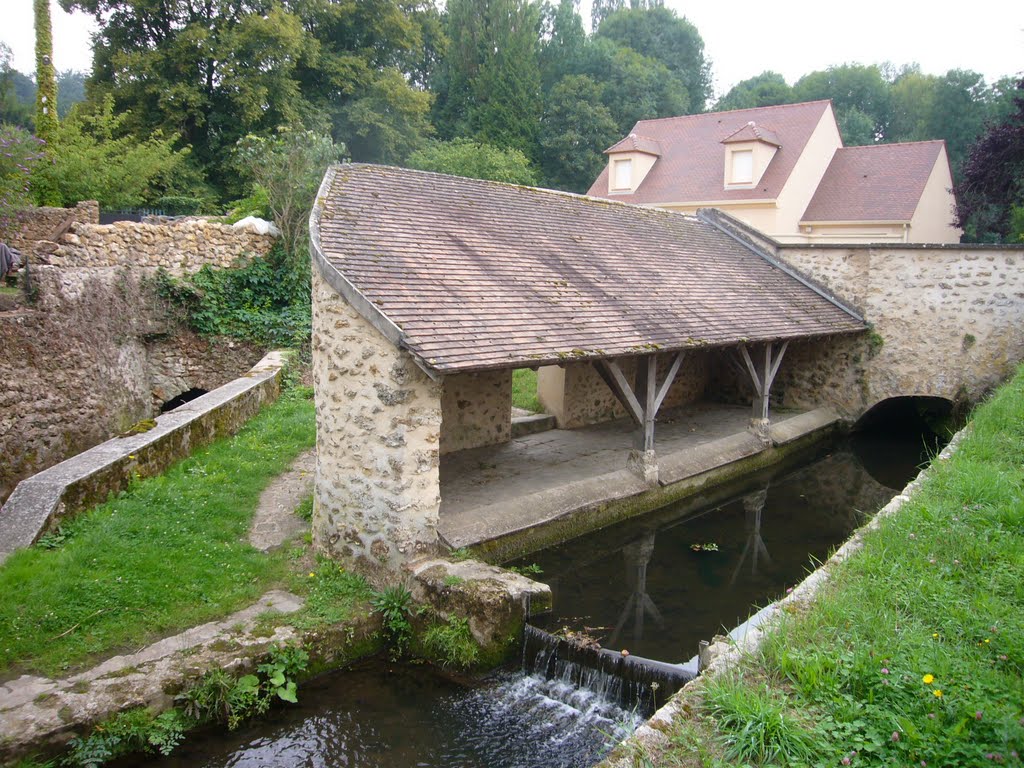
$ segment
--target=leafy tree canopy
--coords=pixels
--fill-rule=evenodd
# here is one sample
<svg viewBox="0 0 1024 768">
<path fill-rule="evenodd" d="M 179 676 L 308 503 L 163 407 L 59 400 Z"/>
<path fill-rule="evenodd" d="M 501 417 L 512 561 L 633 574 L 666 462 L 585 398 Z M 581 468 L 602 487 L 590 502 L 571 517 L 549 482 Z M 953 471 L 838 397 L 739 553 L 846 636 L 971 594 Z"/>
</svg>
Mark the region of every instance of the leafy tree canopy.
<svg viewBox="0 0 1024 768">
<path fill-rule="evenodd" d="M 602 102 L 603 87 L 586 75 L 568 75 L 552 89 L 541 127 L 542 164 L 546 184 L 561 189 L 584 193 L 600 173 L 606 161 L 602 151 L 619 139 L 620 132 L 610 112 Z"/>
<path fill-rule="evenodd" d="M 412 153 L 406 163 L 407 167 L 465 177 L 526 185 L 537 184 L 537 176 L 525 154 L 514 148 L 501 148 L 464 138 L 450 141 L 432 141 L 425 147 Z"/>
<path fill-rule="evenodd" d="M 795 101 L 792 87 L 788 85 L 781 74 L 771 71 L 766 71 L 761 74 L 738 83 L 726 94 L 717 101 L 714 107 L 715 111 L 736 110 L 791 103 Z"/>
<path fill-rule="evenodd" d="M 887 134 L 890 116 L 889 85 L 882 75 L 881 68 L 877 65 L 843 64 L 807 74 L 793 86 L 794 100 L 798 102 L 826 99 L 832 99 L 837 116 L 855 108 L 872 122 L 872 141 Z"/>
<path fill-rule="evenodd" d="M 596 36 L 610 40 L 661 63 L 672 75 L 681 81 L 686 91 L 689 109 L 694 112 L 702 112 L 711 93 L 711 68 L 704 56 L 704 43 L 696 27 L 684 18 L 680 18 L 673 10 L 663 7 L 622 9 L 602 20 Z"/>
<path fill-rule="evenodd" d="M 6 124 L 0 124 L 0 241 L 4 240 L 16 223 L 19 212 L 31 202 L 30 188 L 32 167 L 43 159 L 42 142 L 23 128 Z"/>
<path fill-rule="evenodd" d="M 123 126 L 129 115 L 114 115 L 113 98 L 109 97 L 93 108 L 78 104 L 58 127 L 45 162 L 36 166 L 33 176 L 33 191 L 37 201 L 50 201 L 56 205 L 69 207 L 83 200 L 98 200 L 101 206 L 109 208 L 127 208 L 152 203 L 166 192 L 173 174 L 188 156 L 188 150 L 173 150 L 173 141 L 157 132 L 143 140 L 121 134 Z"/>
<path fill-rule="evenodd" d="M 991 124 L 971 148 L 962 170 L 962 178 L 955 188 L 957 199 L 957 224 L 963 228 L 967 239 L 976 241 L 1024 242 L 1024 78 L 1017 82 L 1014 112 L 1000 122 Z"/>
</svg>

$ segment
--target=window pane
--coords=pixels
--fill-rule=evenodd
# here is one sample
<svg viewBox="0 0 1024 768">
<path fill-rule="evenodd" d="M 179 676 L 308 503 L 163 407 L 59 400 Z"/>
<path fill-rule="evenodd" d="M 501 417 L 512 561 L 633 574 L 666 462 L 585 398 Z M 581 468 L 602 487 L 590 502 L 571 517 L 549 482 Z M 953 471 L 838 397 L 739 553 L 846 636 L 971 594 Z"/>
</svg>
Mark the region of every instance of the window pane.
<svg viewBox="0 0 1024 768">
<path fill-rule="evenodd" d="M 614 189 L 629 189 L 631 186 L 631 169 L 632 159 L 616 160 L 614 166 Z"/>
</svg>

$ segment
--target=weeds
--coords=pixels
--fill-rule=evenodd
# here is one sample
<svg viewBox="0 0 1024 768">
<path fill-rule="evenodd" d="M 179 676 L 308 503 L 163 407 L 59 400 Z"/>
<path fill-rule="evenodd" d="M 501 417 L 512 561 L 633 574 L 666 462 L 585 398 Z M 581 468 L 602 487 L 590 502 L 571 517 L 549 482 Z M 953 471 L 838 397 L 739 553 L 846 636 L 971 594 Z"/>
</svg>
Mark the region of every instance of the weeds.
<svg viewBox="0 0 1024 768">
<path fill-rule="evenodd" d="M 76 768 L 94 768 L 121 756 L 136 752 L 158 753 L 162 755 L 169 755 L 184 737 L 184 732 L 190 725 L 182 713 L 172 710 L 155 716 L 144 708 L 123 712 L 97 725 L 88 737 L 71 739 L 68 753 L 61 759 L 61 765 Z"/>
<path fill-rule="evenodd" d="M 468 619 L 453 616 L 443 624 L 434 624 L 427 629 L 423 636 L 423 646 L 427 653 L 444 667 L 453 666 L 464 669 L 472 667 L 478 661 L 479 649 L 470 629 Z"/>
<path fill-rule="evenodd" d="M 392 656 L 398 657 L 405 653 L 412 636 L 411 611 L 411 594 L 403 585 L 395 585 L 386 588 L 374 596 L 372 603 L 374 610 L 381 615 L 385 632 L 392 649 Z"/>
</svg>

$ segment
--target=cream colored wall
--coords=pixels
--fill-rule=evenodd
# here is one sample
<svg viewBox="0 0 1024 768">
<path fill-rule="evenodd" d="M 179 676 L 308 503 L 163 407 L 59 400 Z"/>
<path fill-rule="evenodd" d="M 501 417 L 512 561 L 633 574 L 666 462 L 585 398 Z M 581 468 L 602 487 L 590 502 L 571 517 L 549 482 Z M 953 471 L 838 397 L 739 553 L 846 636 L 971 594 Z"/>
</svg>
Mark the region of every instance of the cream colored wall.
<svg viewBox="0 0 1024 768">
<path fill-rule="evenodd" d="M 799 237 L 788 238 L 782 242 L 825 243 L 855 243 L 906 242 L 907 226 L 901 223 L 868 222 L 858 223 L 843 222 L 834 224 L 814 224 L 809 229 L 805 226 Z"/>
<path fill-rule="evenodd" d="M 636 190 L 658 159 L 656 156 L 643 152 L 616 152 L 608 155 L 608 195 L 623 194 L 628 194 Z M 614 177 L 614 160 L 632 159 L 632 167 L 631 186 L 628 190 L 620 189 L 613 189 Z"/>
<path fill-rule="evenodd" d="M 739 202 L 733 203 L 718 201 L 710 201 L 705 203 L 693 204 L 679 204 L 651 205 L 645 207 L 655 207 L 691 215 L 695 215 L 698 208 L 705 208 L 710 207 L 717 208 L 739 219 L 745 223 L 763 232 L 773 231 L 778 212 L 773 201 L 763 202 Z"/>
<path fill-rule="evenodd" d="M 927 243 L 959 243 L 963 231 L 953 225 L 955 210 L 955 200 L 951 191 L 953 184 L 945 148 L 943 147 L 931 172 L 917 209 L 911 221 L 910 242 Z"/>
<path fill-rule="evenodd" d="M 724 169 L 723 178 L 725 182 L 725 188 L 731 188 L 740 189 L 754 187 L 759 183 L 764 172 L 776 153 L 778 147 L 761 141 L 747 141 L 745 142 L 735 142 L 724 145 Z M 753 181 L 747 185 L 739 184 L 729 184 L 731 169 L 731 152 L 743 150 L 752 150 L 752 173 Z"/>
<path fill-rule="evenodd" d="M 315 265 L 313 269 L 312 354 L 317 426 L 317 463 L 312 530 L 315 548 L 354 567 L 378 586 L 388 583 L 413 559 L 435 553 L 438 547 L 437 526 L 439 515 L 439 442 L 441 427 L 441 385 L 433 381 L 417 366 L 409 354 L 395 347 L 328 285 Z"/>
<path fill-rule="evenodd" d="M 821 181 L 836 150 L 842 146 L 842 140 L 830 104 L 825 110 L 794 167 L 786 184 L 778 197 L 778 211 L 773 229 L 761 231 L 775 238 L 799 236 L 798 223 Z"/>
<path fill-rule="evenodd" d="M 443 381 L 442 408 L 442 424 L 440 440 L 440 454 L 506 442 L 511 439 L 512 370 L 505 370 L 459 374 L 446 376 Z"/>
</svg>

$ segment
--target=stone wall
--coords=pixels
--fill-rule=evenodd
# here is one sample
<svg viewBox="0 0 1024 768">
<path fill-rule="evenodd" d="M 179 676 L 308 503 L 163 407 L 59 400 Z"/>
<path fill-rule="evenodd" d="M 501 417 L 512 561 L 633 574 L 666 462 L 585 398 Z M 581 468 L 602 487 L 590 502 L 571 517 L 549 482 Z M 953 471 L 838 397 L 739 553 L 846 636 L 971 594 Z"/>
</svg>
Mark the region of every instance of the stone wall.
<svg viewBox="0 0 1024 768">
<path fill-rule="evenodd" d="M 775 383 L 784 404 L 798 406 L 829 404 L 847 417 L 856 418 L 882 400 L 899 396 L 930 396 L 956 400 L 975 401 L 1011 374 L 1024 355 L 1024 248 L 971 246 L 780 246 L 777 256 L 861 311 L 875 333 L 792 344 Z"/>
<path fill-rule="evenodd" d="M 506 442 L 511 439 L 512 370 L 504 370 L 446 376 L 443 381 L 442 408 L 442 426 L 440 440 L 440 454 Z"/>
<path fill-rule="evenodd" d="M 122 266 L 163 268 L 174 273 L 192 272 L 207 264 L 216 267 L 230 267 L 241 258 L 265 255 L 277 239 L 271 235 L 261 235 L 244 228 L 236 228 L 198 218 L 189 218 L 156 224 L 123 221 L 108 225 L 92 224 L 76 224 L 63 237 L 53 253 L 36 257 L 39 261 L 68 268 Z"/>
<path fill-rule="evenodd" d="M 69 270 L 40 266 L 32 270 L 38 292 L 37 302 L 0 315 L 0 440 L 0 501 L 5 500 L 19 481 L 99 443 L 154 415 L 163 401 L 194 387 L 213 389 L 241 374 L 261 358 L 261 350 L 249 345 L 213 344 L 181 330 L 174 315 L 160 301 L 142 271 L 106 268 Z"/>
<path fill-rule="evenodd" d="M 442 417 L 441 384 L 430 379 L 415 363 L 409 354 L 395 347 L 357 312 L 324 280 L 314 267 L 312 349 L 317 421 L 317 474 L 313 520 L 313 539 L 317 549 L 354 566 L 378 586 L 393 582 L 395 573 L 411 560 L 438 550 L 437 526 L 440 506 L 439 447 Z"/>
<path fill-rule="evenodd" d="M 570 429 L 624 417 L 627 413 L 589 361 L 556 366 L 542 367 L 538 373 L 538 395 L 545 410 L 555 416 L 559 428 Z M 677 376 L 662 406 L 662 410 L 701 400 L 708 385 L 710 351 L 688 351 Z M 667 373 L 672 361 L 672 355 L 659 355 L 658 376 L 660 382 Z M 623 371 L 629 381 L 633 382 L 635 374 L 635 359 L 619 361 Z"/>
<path fill-rule="evenodd" d="M 8 234 L 9 242 L 31 258 L 35 255 L 38 241 L 50 242 L 56 231 L 70 218 L 77 224 L 88 224 L 99 225 L 99 204 L 94 201 L 79 202 L 74 208 L 40 207 L 27 209 L 18 213 L 18 225 L 17 230 Z"/>
</svg>

